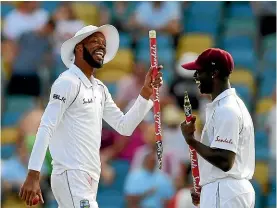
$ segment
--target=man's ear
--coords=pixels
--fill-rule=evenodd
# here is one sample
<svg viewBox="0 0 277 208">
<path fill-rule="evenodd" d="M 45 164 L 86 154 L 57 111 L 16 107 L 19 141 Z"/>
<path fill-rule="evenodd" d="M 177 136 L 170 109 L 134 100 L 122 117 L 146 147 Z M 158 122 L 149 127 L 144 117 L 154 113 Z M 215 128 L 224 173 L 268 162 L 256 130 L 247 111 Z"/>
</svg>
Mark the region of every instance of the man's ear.
<svg viewBox="0 0 277 208">
<path fill-rule="evenodd" d="M 77 53 L 83 53 L 83 45 L 81 44 L 77 44 L 75 47 L 74 51 L 75 55 Z"/>
<path fill-rule="evenodd" d="M 214 79 L 214 77 L 218 77 L 219 75 L 219 70 L 215 69 L 212 76 Z"/>
</svg>

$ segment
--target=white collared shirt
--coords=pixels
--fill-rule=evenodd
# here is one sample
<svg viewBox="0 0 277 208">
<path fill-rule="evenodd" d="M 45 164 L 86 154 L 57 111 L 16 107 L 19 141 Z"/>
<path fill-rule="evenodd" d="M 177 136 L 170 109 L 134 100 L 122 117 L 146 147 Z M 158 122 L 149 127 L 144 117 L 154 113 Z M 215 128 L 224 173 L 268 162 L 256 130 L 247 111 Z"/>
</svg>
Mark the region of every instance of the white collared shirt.
<svg viewBox="0 0 277 208">
<path fill-rule="evenodd" d="M 36 140 L 31 155 L 28 168 L 34 170 L 40 171 L 48 145 L 53 159 L 53 174 L 58 174 L 70 169 L 76 169 L 86 171 L 90 174 L 92 178 L 98 181 L 100 177 L 100 158 L 99 151 L 101 142 L 102 120 L 103 119 L 118 132 L 123 135 L 130 136 L 147 113 L 153 107 L 153 101 L 145 99 L 139 95 L 136 101 L 130 110 L 124 115 L 114 102 L 106 86 L 100 81 L 92 77 L 90 81 L 76 65 L 71 65 L 70 69 L 61 74 L 54 83 L 51 90 L 50 99 L 42 118 L 36 137 Z"/>
<path fill-rule="evenodd" d="M 212 103 L 207 104 L 206 115 L 206 122 L 202 132 L 201 143 L 213 148 L 225 149 L 236 153 L 234 164 L 230 171 L 224 172 L 207 161 L 198 154 L 198 159 L 200 175 L 200 185 L 202 186 L 222 178 L 230 177 L 238 179 L 251 179 L 254 173 L 255 165 L 254 129 L 252 119 L 243 101 L 237 96 L 234 88 L 226 90 L 216 97 Z"/>
</svg>

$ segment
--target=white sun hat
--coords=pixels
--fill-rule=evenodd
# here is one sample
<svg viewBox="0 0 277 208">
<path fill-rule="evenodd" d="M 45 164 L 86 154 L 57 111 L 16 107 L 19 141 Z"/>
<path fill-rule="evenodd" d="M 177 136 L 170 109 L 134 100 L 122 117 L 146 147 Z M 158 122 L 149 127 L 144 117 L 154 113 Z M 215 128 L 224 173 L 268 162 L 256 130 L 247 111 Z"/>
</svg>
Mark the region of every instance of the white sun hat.
<svg viewBox="0 0 277 208">
<path fill-rule="evenodd" d="M 117 30 L 114 26 L 110 25 L 107 25 L 109 24 L 98 27 L 91 25 L 89 25 L 84 27 L 80 30 L 71 38 L 63 43 L 61 47 L 61 58 L 63 62 L 66 66 L 68 68 L 73 64 L 75 59 L 74 50 L 75 46 L 84 39 L 92 34 L 96 32 L 100 32 L 105 36 L 106 42 L 106 55 L 105 55 L 103 63 L 107 63 L 112 60 L 115 56 L 118 50 L 119 46 L 119 34 Z"/>
</svg>

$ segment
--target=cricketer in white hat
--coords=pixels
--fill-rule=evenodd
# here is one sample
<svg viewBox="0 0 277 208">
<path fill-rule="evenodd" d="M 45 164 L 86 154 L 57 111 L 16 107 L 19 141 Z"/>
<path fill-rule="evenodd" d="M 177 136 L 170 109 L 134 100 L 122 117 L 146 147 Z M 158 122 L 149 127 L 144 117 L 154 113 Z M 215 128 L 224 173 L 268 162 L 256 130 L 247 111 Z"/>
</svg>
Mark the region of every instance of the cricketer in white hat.
<svg viewBox="0 0 277 208">
<path fill-rule="evenodd" d="M 98 27 L 90 25 L 85 27 L 84 27 L 75 34 L 75 36 L 64 42 L 61 48 L 61 59 L 68 69 L 75 60 L 75 57 L 74 50 L 77 44 L 82 42 L 85 39 L 91 35 L 98 32 L 103 36 L 106 42 L 105 45 L 104 43 L 106 49 L 102 49 L 104 48 L 99 46 L 97 49 L 97 45 L 92 52 L 84 50 L 84 53 L 89 52 L 93 59 L 92 60 L 96 61 L 96 67 L 98 62 L 100 65 L 107 63 L 112 60 L 115 56 L 118 50 L 119 46 L 119 34 L 117 30 L 114 26 L 110 25 L 105 25 Z M 103 55 L 102 56 L 100 55 L 99 59 L 94 60 L 94 55 L 98 55 L 96 53 L 100 51 L 102 51 Z M 89 49 L 84 46 L 84 49 Z"/>
<path fill-rule="evenodd" d="M 119 35 L 117 29 L 111 25 L 106 25 L 99 27 L 90 25 L 83 28 L 75 34 L 76 35 L 62 44 L 61 51 L 61 57 L 63 62 L 69 69 L 62 73 L 55 81 L 52 87 L 49 102 L 42 117 L 30 158 L 28 168 L 28 174 L 19 194 L 22 200 L 26 201 L 27 205 L 34 205 L 39 202 L 43 202 L 39 181 L 41 168 L 43 163 L 48 146 L 53 160 L 52 162 L 53 168 L 51 176 L 51 187 L 54 195 L 58 203 L 59 207 L 68 208 L 84 207 L 99 208 L 96 199 L 101 170 L 100 152 L 102 128 L 102 118 L 114 129 L 123 136 L 130 136 L 152 107 L 153 103 L 150 99 L 154 87 L 160 87 L 162 84 L 162 74 L 161 72 L 152 80 L 152 68 L 146 75 L 144 84 L 141 89 L 140 94 L 132 106 L 126 114 L 121 111 L 114 102 L 108 88 L 99 80 L 92 75 L 94 71 L 113 59 L 119 47 Z"/>
</svg>

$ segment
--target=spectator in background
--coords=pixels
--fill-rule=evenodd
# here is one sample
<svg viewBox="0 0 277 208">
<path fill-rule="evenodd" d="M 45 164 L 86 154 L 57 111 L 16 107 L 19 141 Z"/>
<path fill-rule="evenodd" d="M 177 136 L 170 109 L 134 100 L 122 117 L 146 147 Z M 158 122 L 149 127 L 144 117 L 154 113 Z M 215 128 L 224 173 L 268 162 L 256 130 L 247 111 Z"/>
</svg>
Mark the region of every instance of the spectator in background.
<svg viewBox="0 0 277 208">
<path fill-rule="evenodd" d="M 155 128 L 155 126 L 153 123 L 146 126 L 145 125 L 144 132 L 144 136 L 143 136 L 145 144 L 138 148 L 137 149 L 133 158 L 131 165 L 131 170 L 134 170 L 139 169 L 143 166 L 143 162 L 147 154 L 151 152 L 156 152 Z M 184 173 L 184 167 L 183 162 L 180 157 L 181 156 L 177 156 L 171 151 L 167 151 L 164 147 L 163 158 L 163 163 L 162 170 L 171 177 L 173 181 L 177 180 L 177 176 Z M 158 166 L 156 166 L 157 171 L 158 170 Z"/>
<path fill-rule="evenodd" d="M 2 160 L 1 163 L 1 176 L 3 192 L 3 196 L 5 197 L 10 196 L 18 196 L 19 191 L 21 186 L 24 181 L 28 171 L 28 160 L 29 156 L 30 156 L 28 152 L 25 144 L 24 139 L 20 138 L 16 141 L 16 150 L 14 154 L 14 155 L 6 160 Z M 44 181 L 45 183 L 45 168 L 43 168 L 42 171 L 42 175 L 41 180 L 42 184 L 42 188 L 45 188 Z"/>
<path fill-rule="evenodd" d="M 19 137 L 23 139 L 25 144 L 24 148 L 26 148 L 26 154 L 28 155 L 28 159 L 31 153 L 35 140 L 37 131 L 43 114 L 44 108 L 46 107 L 46 103 L 39 101 L 35 108 L 25 114 L 19 122 L 18 128 L 19 136 Z M 48 149 L 47 151 L 44 163 L 44 176 L 43 191 L 45 195 L 44 199 L 47 204 L 50 200 L 54 200 L 54 197 L 51 190 L 50 179 L 52 168 L 51 161 L 52 163 L 52 158 Z"/>
<path fill-rule="evenodd" d="M 35 141 L 36 134 L 42 117 L 45 106 L 45 103 L 39 102 L 36 106 L 35 108 L 23 115 L 23 116 L 20 120 L 18 125 L 18 129 L 19 137 L 24 139 L 27 148 L 28 154 L 31 154 L 32 148 Z M 52 169 L 52 164 L 51 166 L 52 159 L 49 151 L 48 149 L 45 161 L 45 167 L 48 174 L 50 176 Z"/>
<path fill-rule="evenodd" d="M 146 64 L 144 63 L 137 63 L 134 65 L 134 69 L 131 74 L 124 77 L 120 80 L 118 81 L 117 86 L 116 104 L 121 108 L 125 108 L 130 101 L 137 98 L 136 97 L 137 93 L 139 93 L 141 88 L 142 87 L 144 82 L 144 78 L 146 74 L 148 69 Z M 163 83 L 162 87 L 160 89 L 160 100 L 162 106 L 165 103 L 170 102 L 170 100 L 166 83 Z"/>
<path fill-rule="evenodd" d="M 8 94 L 24 94 L 34 96 L 39 96 L 41 92 L 41 86 L 39 77 L 38 73 L 39 69 L 43 66 L 49 66 L 51 63 L 51 56 L 52 48 L 50 38 L 55 28 L 55 23 L 51 18 L 43 27 L 36 31 L 33 31 L 22 34 L 22 35 L 18 41 L 18 53 L 16 57 L 12 66 L 12 75 L 7 87 L 8 87 Z"/>
<path fill-rule="evenodd" d="M 41 28 L 47 22 L 48 18 L 48 13 L 43 9 L 39 8 L 39 6 L 40 2 L 34 1 L 21 1 L 17 3 L 17 8 L 11 11 L 6 17 L 4 21 L 3 33 L 6 38 L 8 39 L 15 40 L 19 39 L 22 34 L 26 32 L 34 31 Z"/>
<path fill-rule="evenodd" d="M 170 93 L 174 96 L 180 109 L 183 110 L 184 100 L 184 89 L 187 91 L 189 96 L 193 111 L 194 109 L 198 110 L 199 108 L 199 100 L 198 96 L 200 95 L 199 90 L 195 84 L 194 78 L 193 77 L 193 73 L 189 71 L 190 72 L 183 72 L 189 70 L 182 70 L 181 64 L 190 62 L 194 60 L 198 57 L 198 54 L 191 52 L 185 52 L 177 62 L 175 70 L 176 72 L 171 85 L 169 88 Z"/>
<path fill-rule="evenodd" d="M 108 14 L 108 22 L 113 25 L 121 32 L 129 32 L 133 30 L 133 25 L 128 21 L 131 19 L 134 8 L 134 2 L 120 1 L 114 1 L 113 3 L 112 1 L 111 7 Z"/>
<path fill-rule="evenodd" d="M 258 18 L 259 19 L 260 33 L 263 36 L 265 36 L 269 34 L 273 34 L 276 33 L 276 1 L 252 1 L 251 4 L 254 11 L 254 12 Z"/>
<path fill-rule="evenodd" d="M 169 206 L 166 208 L 193 208 L 197 207 L 193 205 L 191 197 L 190 188 L 183 188 L 178 191 L 171 200 L 170 199 Z"/>
<path fill-rule="evenodd" d="M 188 167 L 189 167 L 190 161 L 189 148 L 185 141 L 181 131 L 180 126 L 181 123 L 184 119 L 184 114 L 179 108 L 174 105 L 168 105 L 163 109 L 162 114 L 162 124 L 164 124 L 163 129 L 163 154 L 166 155 L 172 155 L 172 157 L 178 158 L 179 164 L 180 162 L 179 168 L 175 167 L 174 173 L 170 174 L 174 176 L 175 179 L 181 172 L 180 165 L 184 166 L 185 172 Z"/>
<path fill-rule="evenodd" d="M 137 26 L 138 30 L 146 32 L 153 29 L 157 31 L 158 33 L 162 33 L 170 35 L 177 35 L 181 31 L 181 27 L 180 22 L 182 13 L 181 12 L 181 6 L 180 2 L 176 2 L 156 1 L 152 2 L 141 2 L 138 6 L 135 12 L 135 16 L 133 18 L 132 24 Z"/>
<path fill-rule="evenodd" d="M 32 136 L 36 134 L 43 114 L 43 108 L 42 106 L 38 104 L 36 107 L 29 112 L 26 113 L 19 122 L 18 128 L 19 130 L 19 135 L 22 137 Z"/>
<path fill-rule="evenodd" d="M 57 66 L 60 73 L 66 69 L 60 58 L 60 53 L 61 47 L 63 43 L 64 42 L 74 36 L 76 32 L 85 26 L 83 21 L 77 19 L 76 15 L 72 7 L 72 3 L 68 2 L 63 2 L 57 9 L 54 14 L 53 17 L 56 23 L 56 27 L 54 33 L 54 46 L 55 44 L 54 52 L 56 60 L 56 68 Z"/>
<path fill-rule="evenodd" d="M 110 139 L 110 141 L 113 137 L 112 145 L 109 146 L 101 150 L 101 155 L 102 171 L 101 171 L 103 182 L 107 184 L 113 181 L 114 173 L 113 169 L 112 168 L 109 164 L 110 161 L 114 159 L 119 159 L 126 160 L 131 163 L 132 160 L 137 149 L 143 145 L 144 145 L 144 136 L 143 131 L 145 130 L 146 126 L 153 122 L 153 114 L 149 112 L 144 119 L 138 126 L 134 131 L 132 135 L 128 137 L 120 135 L 117 132 L 114 137 L 113 135 Z M 133 104 L 134 104 L 135 100 L 132 100 L 125 109 L 125 114 L 130 109 Z"/>
<path fill-rule="evenodd" d="M 14 61 L 15 60 L 17 51 L 16 42 L 12 40 L 7 39 L 3 36 L 1 36 L 2 40 L 1 38 L 2 61 L 1 62 L 2 66 L 2 70 L 1 70 L 3 74 L 4 75 L 6 80 L 10 79 L 12 71 L 11 68 L 12 64 Z"/>
<path fill-rule="evenodd" d="M 127 208 L 136 208 L 140 207 L 142 208 L 151 207 L 160 208 L 168 206 L 169 201 L 174 194 L 175 191 L 171 179 L 165 173 L 161 171 L 156 169 L 157 164 L 156 155 L 155 151 L 151 151 L 151 152 L 147 154 L 143 160 L 143 166 L 136 170 L 130 172 L 127 177 L 124 190 L 127 202 Z"/>
</svg>

